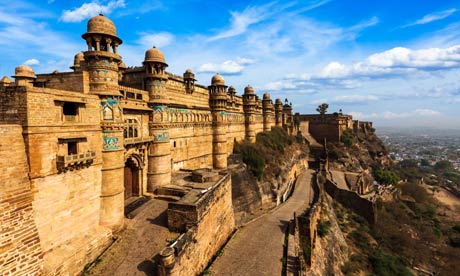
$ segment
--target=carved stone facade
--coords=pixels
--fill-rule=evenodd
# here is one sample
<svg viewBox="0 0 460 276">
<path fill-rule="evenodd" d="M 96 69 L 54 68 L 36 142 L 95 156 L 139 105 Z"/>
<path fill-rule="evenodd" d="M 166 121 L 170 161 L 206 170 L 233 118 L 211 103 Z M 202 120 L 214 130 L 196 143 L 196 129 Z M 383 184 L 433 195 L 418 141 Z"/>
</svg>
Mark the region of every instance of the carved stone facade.
<svg viewBox="0 0 460 276">
<path fill-rule="evenodd" d="M 19 125 L 23 133 L 15 132 L 12 141 L 22 141 L 28 164 L 20 171 L 29 177 L 30 190 L 34 197 L 27 197 L 24 211 L 33 214 L 35 226 L 30 220 L 25 226 L 41 245 L 32 247 L 4 247 L 0 242 L 0 257 L 9 256 L 24 248 L 24 254 L 38 262 L 27 271 L 28 275 L 74 275 L 80 273 L 86 263 L 93 261 L 108 245 L 112 234 L 122 228 L 124 223 L 124 205 L 133 197 L 154 194 L 157 188 L 170 184 L 172 173 L 181 169 L 215 168 L 227 169 L 227 156 L 232 153 L 235 141 L 254 141 L 257 133 L 270 130 L 274 125 L 292 129 L 292 109 L 289 104 L 283 106 L 279 98 L 274 105 L 267 93 L 261 101 L 249 85 L 242 96 L 237 95 L 233 87 L 227 87 L 222 76 L 216 74 L 208 87 L 198 84 L 192 71 L 188 69 L 181 77 L 166 72 L 167 65 L 163 53 L 155 48 L 147 50 L 142 66 L 126 68 L 118 49 L 123 42 L 117 35 L 115 24 L 101 14 L 88 20 L 87 31 L 82 35 L 88 49 L 76 55 L 70 72 L 43 74 L 36 75 L 32 68 L 22 65 L 16 68 L 13 83 L 6 76 L 0 80 L 0 124 Z M 8 186 L 16 185 L 2 174 L 0 182 Z M 0 274 L 6 273 L 12 267 L 1 265 Z M 0 196 L 0 202 L 9 201 Z"/>
</svg>

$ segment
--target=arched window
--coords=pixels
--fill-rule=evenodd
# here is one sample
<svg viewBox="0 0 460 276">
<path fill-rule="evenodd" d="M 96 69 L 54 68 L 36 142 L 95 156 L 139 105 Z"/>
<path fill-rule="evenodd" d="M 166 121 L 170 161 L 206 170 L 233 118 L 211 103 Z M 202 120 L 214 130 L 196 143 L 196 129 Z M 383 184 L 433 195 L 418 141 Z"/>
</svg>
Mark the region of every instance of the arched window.
<svg viewBox="0 0 460 276">
<path fill-rule="evenodd" d="M 126 119 L 125 121 L 124 134 L 124 138 L 132 138 L 139 137 L 139 131 L 140 125 L 138 120 L 134 119 Z"/>
</svg>

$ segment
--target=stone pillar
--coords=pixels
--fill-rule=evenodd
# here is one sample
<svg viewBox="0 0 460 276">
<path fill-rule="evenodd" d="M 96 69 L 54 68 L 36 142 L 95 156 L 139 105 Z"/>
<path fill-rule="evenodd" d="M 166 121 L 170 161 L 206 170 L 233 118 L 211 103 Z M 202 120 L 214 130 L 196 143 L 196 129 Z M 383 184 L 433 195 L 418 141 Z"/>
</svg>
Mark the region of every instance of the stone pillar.
<svg viewBox="0 0 460 276">
<path fill-rule="evenodd" d="M 250 86 L 249 85 L 245 88 L 243 98 L 243 107 L 245 115 L 245 137 L 248 142 L 252 143 L 256 142 L 256 128 L 255 124 L 256 118 L 255 114 L 256 112 L 256 98 L 254 93 L 254 89 Z"/>
<path fill-rule="evenodd" d="M 227 86 L 225 85 L 223 77 L 217 74 L 212 78 L 211 84 L 208 88 L 210 95 L 210 104 L 212 116 L 213 140 L 213 167 L 216 169 L 227 169 L 227 140 L 226 136 L 227 132 L 226 117 L 227 93 L 226 90 Z"/>
</svg>

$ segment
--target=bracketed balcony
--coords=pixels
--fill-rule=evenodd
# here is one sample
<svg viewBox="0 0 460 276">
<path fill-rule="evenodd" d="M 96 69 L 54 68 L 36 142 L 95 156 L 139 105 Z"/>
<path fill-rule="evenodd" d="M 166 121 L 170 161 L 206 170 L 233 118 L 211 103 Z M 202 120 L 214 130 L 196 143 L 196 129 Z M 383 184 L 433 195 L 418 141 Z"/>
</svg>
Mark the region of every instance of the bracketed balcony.
<svg viewBox="0 0 460 276">
<path fill-rule="evenodd" d="M 140 144 L 153 142 L 155 138 L 151 136 L 146 136 L 148 137 L 140 137 L 124 138 L 124 145 L 127 146 L 127 145 Z"/>
<path fill-rule="evenodd" d="M 84 153 L 73 154 L 69 155 L 57 155 L 57 168 L 59 172 L 64 172 L 68 170 L 80 169 L 81 168 L 90 166 L 93 162 L 96 157 L 96 153 L 93 151 L 88 151 Z"/>
</svg>

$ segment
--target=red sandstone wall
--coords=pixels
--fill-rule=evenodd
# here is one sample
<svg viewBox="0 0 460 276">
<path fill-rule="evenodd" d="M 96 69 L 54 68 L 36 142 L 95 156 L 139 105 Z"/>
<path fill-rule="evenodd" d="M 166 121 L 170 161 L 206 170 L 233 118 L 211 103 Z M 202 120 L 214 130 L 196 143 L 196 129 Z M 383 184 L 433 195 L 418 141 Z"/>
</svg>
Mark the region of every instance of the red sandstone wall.
<svg viewBox="0 0 460 276">
<path fill-rule="evenodd" d="M 28 176 L 28 166 L 22 134 L 22 127 L 18 125 L 2 125 L 0 128 L 0 137 L 2 137 L 0 144 L 0 219 L 1 223 L 0 242 L 0 275 L 42 275 L 43 256 L 37 229 L 33 217 L 34 213 L 32 209 L 32 195 L 31 186 Z"/>
</svg>

